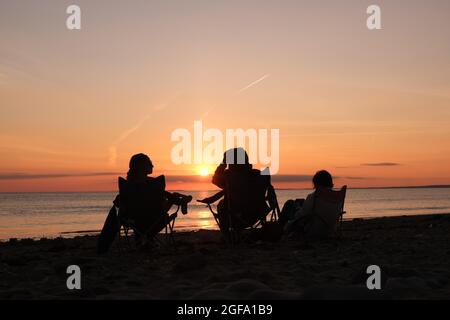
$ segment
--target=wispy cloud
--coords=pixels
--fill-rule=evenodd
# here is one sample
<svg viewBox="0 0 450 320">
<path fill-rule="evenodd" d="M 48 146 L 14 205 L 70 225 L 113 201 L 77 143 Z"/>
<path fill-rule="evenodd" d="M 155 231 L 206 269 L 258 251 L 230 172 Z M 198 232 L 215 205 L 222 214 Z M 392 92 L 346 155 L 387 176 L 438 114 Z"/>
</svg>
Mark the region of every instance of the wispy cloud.
<svg viewBox="0 0 450 320">
<path fill-rule="evenodd" d="M 371 179 L 366 177 L 352 176 L 347 176 L 345 177 L 336 177 L 336 179 L 340 179 L 355 180 L 364 180 Z"/>
<path fill-rule="evenodd" d="M 311 175 L 302 175 L 304 174 L 297 175 L 299 174 L 294 175 L 290 175 L 286 174 L 287 175 L 275 175 L 271 177 L 272 182 L 304 182 L 313 180 Z"/>
<path fill-rule="evenodd" d="M 117 172 L 95 172 L 73 173 L 43 173 L 37 174 L 31 173 L 18 172 L 14 173 L 0 173 L 0 181 L 9 180 L 26 180 L 49 179 L 84 177 L 118 176 L 119 176 L 123 173 Z M 211 183 L 211 176 L 206 177 L 197 175 L 168 175 L 165 177 L 167 182 L 178 183 Z M 273 175 L 271 178 L 273 183 L 299 183 L 312 181 L 312 175 L 297 174 L 287 174 L 283 175 Z M 361 177 L 340 177 L 338 176 L 334 179 L 363 180 L 369 178 Z"/>
<path fill-rule="evenodd" d="M 27 51 L 12 47 L 0 48 L 0 72 L 3 76 L 0 76 L 0 84 L 8 84 L 9 82 L 20 81 L 32 82 L 36 81 L 50 83 L 54 83 L 54 81 L 45 76 L 46 70 L 41 66 L 46 65 L 40 60 Z"/>
<path fill-rule="evenodd" d="M 236 95 L 240 94 L 254 86 L 261 82 L 270 76 L 270 74 L 265 74 L 265 75 L 258 79 L 252 82 L 244 87 L 240 89 L 236 92 Z"/>
<path fill-rule="evenodd" d="M 59 178 L 82 177 L 87 177 L 110 176 L 115 176 L 120 175 L 120 173 L 114 172 L 94 172 L 92 173 L 54 173 L 44 174 L 46 173 L 41 174 L 19 173 L 10 173 L 0 174 L 0 180 L 25 180 L 44 179 Z"/>
<path fill-rule="evenodd" d="M 196 175 L 170 175 L 166 177 L 166 181 L 171 182 L 177 182 L 179 183 L 184 182 L 188 183 L 197 182 L 211 182 L 211 176 L 207 177 L 200 176 Z M 271 178 L 272 182 L 302 182 L 311 181 L 312 177 L 311 175 L 291 175 L 287 174 L 285 175 L 273 175 Z"/>
<path fill-rule="evenodd" d="M 273 183 L 294 183 L 311 182 L 313 177 L 312 175 L 304 174 L 285 174 L 283 175 L 272 175 L 271 179 Z M 170 175 L 166 177 L 166 181 L 171 182 L 183 183 L 204 182 L 210 182 L 212 177 L 206 177 L 194 175 Z M 357 176 L 347 176 L 343 177 L 339 176 L 333 178 L 336 179 L 359 180 L 364 180 L 369 178 Z"/>
<path fill-rule="evenodd" d="M 361 166 L 365 166 L 380 167 L 401 166 L 400 165 L 402 164 L 390 162 L 381 162 L 377 163 L 365 163 L 361 164 Z"/>
<path fill-rule="evenodd" d="M 304 182 L 308 182 L 312 181 L 313 176 L 304 174 L 302 175 L 276 175 L 272 176 L 272 182 L 276 182 L 276 183 L 280 182 L 297 183 Z M 339 176 L 335 176 L 334 179 L 338 179 L 357 180 L 364 180 L 369 178 L 357 176 L 347 176 L 343 177 Z"/>
<path fill-rule="evenodd" d="M 50 149 L 33 146 L 23 145 L 10 145 L 0 144 L 0 149 L 5 149 L 20 150 L 30 152 L 45 154 L 58 156 L 59 155 L 67 155 L 71 153 L 61 151 L 53 150 Z"/>
</svg>

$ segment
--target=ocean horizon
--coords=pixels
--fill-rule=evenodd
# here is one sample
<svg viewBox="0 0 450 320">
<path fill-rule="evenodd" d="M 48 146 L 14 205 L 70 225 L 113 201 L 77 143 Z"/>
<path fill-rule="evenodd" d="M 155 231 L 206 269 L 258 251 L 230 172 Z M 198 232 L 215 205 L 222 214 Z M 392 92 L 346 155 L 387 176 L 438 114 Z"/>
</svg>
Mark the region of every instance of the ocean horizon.
<svg viewBox="0 0 450 320">
<path fill-rule="evenodd" d="M 102 227 L 117 192 L 106 192 L 34 192 L 28 193 L 22 192 L 0 193 L 0 241 L 12 238 L 41 238 L 72 237 L 82 234 L 90 234 L 98 232 Z M 346 214 L 345 219 L 359 218 L 363 219 L 381 217 L 450 213 L 450 189 L 446 187 L 397 187 L 393 188 L 353 188 L 348 190 L 345 206 Z M 208 207 L 195 201 L 211 195 L 218 190 L 189 191 L 177 190 L 193 195 L 193 200 L 189 205 L 189 211 L 187 215 L 179 214 L 175 227 L 176 231 L 190 231 L 200 229 L 218 229 Z M 278 189 L 277 193 L 280 209 L 288 199 L 304 198 L 313 190 L 309 189 Z"/>
</svg>

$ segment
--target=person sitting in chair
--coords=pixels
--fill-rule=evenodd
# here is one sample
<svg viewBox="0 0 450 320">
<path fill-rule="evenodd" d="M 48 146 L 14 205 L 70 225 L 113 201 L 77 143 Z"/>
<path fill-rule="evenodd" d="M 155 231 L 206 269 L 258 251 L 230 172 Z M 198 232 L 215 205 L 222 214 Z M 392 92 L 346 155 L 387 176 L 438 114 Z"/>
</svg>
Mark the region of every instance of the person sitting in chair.
<svg viewBox="0 0 450 320">
<path fill-rule="evenodd" d="M 113 240 L 122 225 L 133 229 L 138 244 L 142 244 L 146 240 L 155 236 L 177 217 L 175 213 L 169 216 L 168 212 L 173 205 L 180 205 L 183 214 L 187 214 L 187 204 L 192 200 L 192 196 L 187 196 L 177 193 L 172 193 L 165 190 L 165 177 L 162 175 L 158 177 L 149 177 L 153 172 L 153 165 L 150 159 L 147 155 L 141 153 L 132 156 L 130 160 L 128 173 L 126 179 L 119 177 L 119 194 L 114 201 L 114 205 L 110 212 L 106 221 L 99 240 L 98 250 L 100 254 L 107 251 Z M 115 208 L 119 208 L 118 216 Z"/>
<path fill-rule="evenodd" d="M 182 211 L 186 215 L 187 205 L 192 199 L 192 196 L 187 196 L 177 193 L 172 193 L 165 190 L 165 177 L 162 175 L 158 177 L 149 177 L 153 172 L 153 164 L 147 155 L 140 153 L 131 157 L 126 182 L 123 180 L 119 181 L 120 195 L 116 198 L 115 203 L 119 208 L 119 214 L 121 218 L 130 219 L 134 221 L 134 227 L 143 232 L 151 234 L 155 234 L 163 229 L 172 217 L 169 217 L 168 212 L 173 205 L 182 205 Z"/>
<path fill-rule="evenodd" d="M 308 195 L 306 199 L 287 200 L 281 212 L 279 221 L 284 227 L 286 232 L 292 234 L 298 234 L 310 238 L 323 238 L 328 237 L 334 234 L 338 220 L 342 211 L 345 192 L 345 188 L 343 193 L 339 191 L 333 191 L 333 180 L 331 175 L 328 171 L 322 170 L 316 173 L 312 180 L 315 191 Z"/>
<path fill-rule="evenodd" d="M 222 162 L 216 169 L 211 182 L 223 190 L 211 197 L 198 201 L 200 202 L 210 204 L 222 198 L 217 207 L 218 212 L 216 217 L 221 231 L 228 232 L 232 228 L 238 230 L 253 226 L 256 223 L 266 217 L 270 210 L 265 200 L 266 191 L 270 184 L 270 175 L 262 175 L 260 170 L 254 169 L 250 163 L 248 156 L 244 149 L 240 148 L 236 148 L 226 151 Z"/>
</svg>

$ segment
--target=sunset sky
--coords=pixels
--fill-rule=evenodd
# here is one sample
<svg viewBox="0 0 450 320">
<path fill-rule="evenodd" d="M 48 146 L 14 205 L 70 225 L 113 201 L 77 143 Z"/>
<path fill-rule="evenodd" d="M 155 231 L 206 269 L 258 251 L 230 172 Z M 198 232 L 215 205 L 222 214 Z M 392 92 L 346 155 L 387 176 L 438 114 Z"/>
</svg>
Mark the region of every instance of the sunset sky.
<svg viewBox="0 0 450 320">
<path fill-rule="evenodd" d="M 116 189 L 117 176 L 126 174 L 130 155 L 140 152 L 149 154 L 155 166 L 155 174 L 167 174 L 170 189 L 210 189 L 209 177 L 199 177 L 200 165 L 175 165 L 171 159 L 171 133 L 178 128 L 193 129 L 194 120 L 202 120 L 206 128 L 280 129 L 280 176 L 273 178 L 278 187 L 310 187 L 310 176 L 320 169 L 328 169 L 336 178 L 336 185 L 347 184 L 352 187 L 450 184 L 450 2 L 446 0 L 417 1 L 413 0 L 382 1 L 346 0 L 310 1 L 250 0 L 70 1 L 0 1 L 0 192 L 33 191 L 107 191 Z M 66 7 L 77 3 L 82 9 L 82 30 L 70 32 L 66 27 Z M 382 30 L 369 31 L 366 26 L 366 8 L 371 4 L 380 4 L 382 11 Z"/>
</svg>

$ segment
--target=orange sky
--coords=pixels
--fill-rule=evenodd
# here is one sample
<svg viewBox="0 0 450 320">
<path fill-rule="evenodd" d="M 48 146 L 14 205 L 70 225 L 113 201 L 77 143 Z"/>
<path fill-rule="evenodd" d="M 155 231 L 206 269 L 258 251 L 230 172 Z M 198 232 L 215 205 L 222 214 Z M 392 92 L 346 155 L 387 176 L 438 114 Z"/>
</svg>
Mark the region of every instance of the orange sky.
<svg viewBox="0 0 450 320">
<path fill-rule="evenodd" d="M 273 178 L 278 187 L 310 187 L 309 177 L 320 169 L 327 169 L 336 177 L 337 185 L 347 184 L 353 187 L 450 184 L 450 3 L 446 1 L 403 1 L 381 2 L 383 30 L 370 31 L 365 27 L 366 9 L 374 1 L 214 1 L 198 0 L 176 1 L 135 1 L 131 4 L 112 1 L 77 1 L 82 10 L 82 31 L 68 31 L 65 26 L 65 9 L 72 1 L 44 1 L 32 2 L 1 1 L 0 7 L 0 192 L 31 191 L 115 191 L 117 176 L 126 174 L 129 157 L 138 151 L 149 154 L 155 165 L 156 174 L 171 176 L 168 183 L 171 189 L 201 189 L 211 187 L 207 178 L 178 177 L 198 175 L 198 165 L 175 165 L 169 156 L 175 143 L 170 140 L 171 133 L 178 128 L 192 129 L 194 120 L 202 120 L 205 127 L 221 129 L 280 129 L 280 177 Z"/>
</svg>

